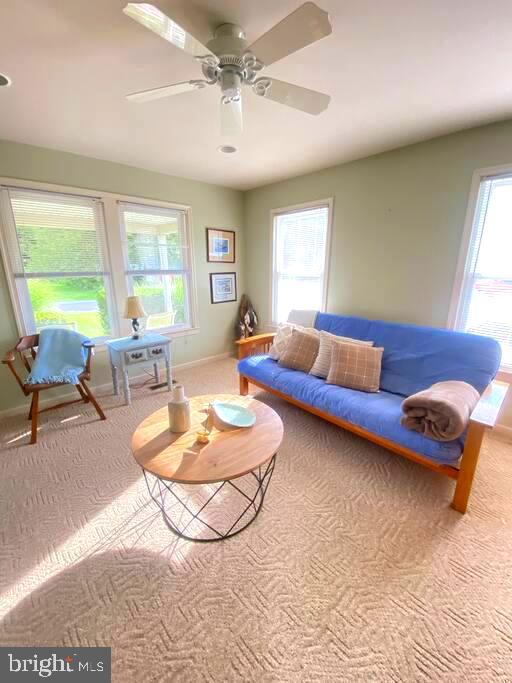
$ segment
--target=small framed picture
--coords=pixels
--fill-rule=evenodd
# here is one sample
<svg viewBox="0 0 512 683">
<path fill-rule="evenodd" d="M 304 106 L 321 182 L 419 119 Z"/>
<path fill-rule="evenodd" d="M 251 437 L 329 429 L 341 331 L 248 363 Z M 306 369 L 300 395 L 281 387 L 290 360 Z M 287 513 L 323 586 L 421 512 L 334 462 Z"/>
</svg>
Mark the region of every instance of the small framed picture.
<svg viewBox="0 0 512 683">
<path fill-rule="evenodd" d="M 235 231 L 210 228 L 206 228 L 207 244 L 207 262 L 214 262 L 235 263 Z"/>
<path fill-rule="evenodd" d="M 232 302 L 237 300 L 236 281 L 236 272 L 230 272 L 228 273 L 210 273 L 210 279 L 211 301 L 212 304 L 227 302 Z"/>
</svg>

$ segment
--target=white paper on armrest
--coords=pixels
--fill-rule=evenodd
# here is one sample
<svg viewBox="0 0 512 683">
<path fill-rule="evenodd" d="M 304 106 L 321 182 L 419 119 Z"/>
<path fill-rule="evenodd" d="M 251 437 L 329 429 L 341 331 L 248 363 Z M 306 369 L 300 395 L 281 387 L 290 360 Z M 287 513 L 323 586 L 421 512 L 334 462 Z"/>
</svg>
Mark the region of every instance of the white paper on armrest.
<svg viewBox="0 0 512 683">
<path fill-rule="evenodd" d="M 305 327 L 314 327 L 315 322 L 318 311 L 310 310 L 301 310 L 295 309 L 290 311 L 287 322 Z"/>
</svg>

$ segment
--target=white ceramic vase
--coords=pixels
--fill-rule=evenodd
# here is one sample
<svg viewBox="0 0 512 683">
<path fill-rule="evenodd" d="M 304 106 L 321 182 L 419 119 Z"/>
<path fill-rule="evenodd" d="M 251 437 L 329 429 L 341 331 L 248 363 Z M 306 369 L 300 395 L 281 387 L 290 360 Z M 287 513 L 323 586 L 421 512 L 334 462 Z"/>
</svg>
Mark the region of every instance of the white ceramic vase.
<svg viewBox="0 0 512 683">
<path fill-rule="evenodd" d="M 190 409 L 189 400 L 185 397 L 183 385 L 174 385 L 171 401 L 168 403 L 169 425 L 170 431 L 176 433 L 182 433 L 187 431 L 190 427 Z"/>
</svg>

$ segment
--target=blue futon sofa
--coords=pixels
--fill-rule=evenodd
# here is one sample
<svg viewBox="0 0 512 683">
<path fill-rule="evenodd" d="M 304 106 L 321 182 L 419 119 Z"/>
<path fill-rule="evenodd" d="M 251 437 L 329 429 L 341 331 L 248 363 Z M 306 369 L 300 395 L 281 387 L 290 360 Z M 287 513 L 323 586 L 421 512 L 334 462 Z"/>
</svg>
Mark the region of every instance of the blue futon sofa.
<svg viewBox="0 0 512 683">
<path fill-rule="evenodd" d="M 379 393 L 368 393 L 328 384 L 323 380 L 308 374 L 282 367 L 265 353 L 272 342 L 273 332 L 238 341 L 239 353 L 240 394 L 247 394 L 250 383 L 275 394 L 290 402 L 421 464 L 457 480 L 456 490 L 452 505 L 461 512 L 465 512 L 484 430 L 494 425 L 508 385 L 493 380 L 500 366 L 501 348 L 495 340 L 487 337 L 447 330 L 322 313 L 316 316 L 315 327 L 336 335 L 373 341 L 375 346 L 384 348 Z M 408 396 L 443 380 L 462 380 L 474 386 L 482 396 L 471 418 L 469 429 L 463 438 L 448 442 L 435 441 L 400 425 L 401 402 Z"/>
</svg>

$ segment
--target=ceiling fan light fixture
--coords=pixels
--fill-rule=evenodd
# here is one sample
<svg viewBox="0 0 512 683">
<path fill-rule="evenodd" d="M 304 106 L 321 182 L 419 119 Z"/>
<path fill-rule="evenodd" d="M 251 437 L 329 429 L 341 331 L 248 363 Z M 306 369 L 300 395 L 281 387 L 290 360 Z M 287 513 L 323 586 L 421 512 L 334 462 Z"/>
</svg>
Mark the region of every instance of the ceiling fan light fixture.
<svg viewBox="0 0 512 683">
<path fill-rule="evenodd" d="M 218 147 L 218 151 L 225 154 L 233 154 L 237 152 L 238 151 L 236 147 L 231 145 L 222 145 Z"/>
<path fill-rule="evenodd" d="M 241 95 L 242 83 L 242 79 L 240 75 L 237 71 L 228 68 L 223 70 L 219 76 L 219 81 L 221 88 L 223 100 L 227 102 L 238 99 Z"/>
<path fill-rule="evenodd" d="M 11 79 L 6 75 L 0 73 L 0 87 L 6 87 L 11 85 L 12 83 Z"/>
</svg>

